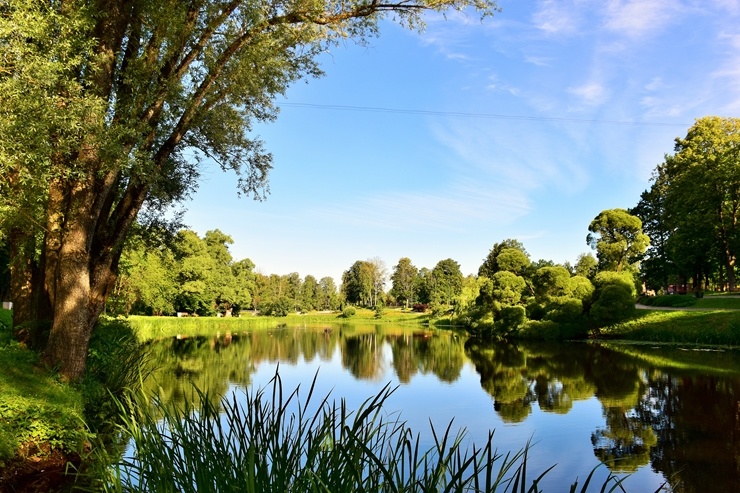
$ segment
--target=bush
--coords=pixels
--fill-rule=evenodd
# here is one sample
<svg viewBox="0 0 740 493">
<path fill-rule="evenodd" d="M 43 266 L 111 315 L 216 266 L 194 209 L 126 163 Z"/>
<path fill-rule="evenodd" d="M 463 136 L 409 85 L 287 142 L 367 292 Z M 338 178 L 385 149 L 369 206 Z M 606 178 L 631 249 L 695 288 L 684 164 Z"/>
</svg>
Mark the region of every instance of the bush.
<svg viewBox="0 0 740 493">
<path fill-rule="evenodd" d="M 501 309 L 498 316 L 494 324 L 495 331 L 502 334 L 506 334 L 514 332 L 526 322 L 526 311 L 523 306 L 516 305 L 512 306 L 506 306 Z"/>
<path fill-rule="evenodd" d="M 560 330 L 560 325 L 552 321 L 546 320 L 539 321 L 533 320 L 528 320 L 520 329 L 518 333 L 518 337 L 524 339 L 547 340 L 557 340 L 561 339 Z"/>
<path fill-rule="evenodd" d="M 625 285 L 621 284 L 611 284 L 603 287 L 600 291 L 599 296 L 591 308 L 589 315 L 590 322 L 593 327 L 598 328 L 603 327 L 626 320 L 634 316 L 635 310 L 635 298 Z"/>
<path fill-rule="evenodd" d="M 595 288 L 591 281 L 587 277 L 577 275 L 570 278 L 569 283 L 569 289 L 573 298 L 578 298 L 585 304 L 591 303 Z"/>
<path fill-rule="evenodd" d="M 637 295 L 639 282 L 631 272 L 601 271 L 594 277 L 594 283 L 597 293 L 597 299 L 599 295 L 598 291 L 608 285 L 620 285 L 627 289 L 634 300 Z"/>
<path fill-rule="evenodd" d="M 579 323 L 583 318 L 583 304 L 580 299 L 565 297 L 558 297 L 550 300 L 545 307 L 545 313 L 543 320 L 550 320 L 559 323 Z"/>
<path fill-rule="evenodd" d="M 531 320 L 542 320 L 546 314 L 546 310 L 545 303 L 540 303 L 533 298 L 526 306 L 526 311 L 527 317 Z"/>
<path fill-rule="evenodd" d="M 356 311 L 355 307 L 351 306 L 346 306 L 342 312 L 341 316 L 344 318 L 350 318 L 356 315 Z"/>
<path fill-rule="evenodd" d="M 421 303 L 416 303 L 412 305 L 412 311 L 417 312 L 423 313 L 427 311 L 429 307 L 427 304 Z"/>
</svg>

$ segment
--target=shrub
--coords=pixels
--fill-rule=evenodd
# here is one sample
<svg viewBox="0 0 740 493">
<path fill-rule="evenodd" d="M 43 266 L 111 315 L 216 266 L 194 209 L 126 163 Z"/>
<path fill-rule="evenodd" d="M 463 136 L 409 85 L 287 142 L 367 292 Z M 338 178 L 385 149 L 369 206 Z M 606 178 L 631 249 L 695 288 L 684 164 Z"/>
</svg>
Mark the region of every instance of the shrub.
<svg viewBox="0 0 740 493">
<path fill-rule="evenodd" d="M 502 334 L 506 334 L 514 332 L 526 322 L 526 309 L 522 306 L 516 305 L 514 306 L 506 306 L 501 309 L 494 324 L 495 331 Z"/>
<path fill-rule="evenodd" d="M 351 306 L 346 306 L 342 312 L 341 316 L 344 318 L 350 318 L 356 315 L 356 311 L 355 307 Z"/>
<path fill-rule="evenodd" d="M 589 318 L 592 326 L 596 328 L 603 327 L 629 319 L 635 314 L 635 298 L 625 285 L 621 284 L 611 284 L 605 286 L 600 290 L 598 298 L 590 309 Z"/>
<path fill-rule="evenodd" d="M 632 273 L 628 272 L 602 271 L 594 277 L 594 283 L 597 293 L 597 297 L 599 296 L 598 291 L 608 285 L 620 285 L 626 288 L 634 299 L 636 299 L 639 281 L 637 281 Z"/>
<path fill-rule="evenodd" d="M 545 306 L 545 314 L 543 319 L 553 321 L 557 323 L 579 323 L 583 318 L 583 304 L 580 299 L 567 297 L 558 297 L 550 300 Z"/>
<path fill-rule="evenodd" d="M 423 313 L 427 311 L 429 307 L 427 304 L 421 303 L 416 303 L 412 305 L 412 311 L 417 312 Z"/>
<path fill-rule="evenodd" d="M 585 305 L 591 302 L 595 289 L 593 284 L 587 277 L 577 275 L 570 278 L 569 283 L 569 289 L 573 298 L 580 299 Z"/>
<path fill-rule="evenodd" d="M 142 382 L 150 370 L 146 349 L 138 341 L 135 332 L 127 321 L 119 319 L 104 319 L 100 321 L 90 341 L 86 370 L 81 387 L 85 406 L 84 410 L 88 426 L 97 432 L 108 432 L 115 423 L 115 418 L 119 411 L 116 401 L 138 392 Z"/>
<path fill-rule="evenodd" d="M 560 325 L 552 321 L 546 320 L 539 321 L 533 320 L 528 320 L 520 329 L 517 335 L 520 338 L 525 339 L 548 340 L 557 340 L 561 339 L 560 330 Z"/>
</svg>

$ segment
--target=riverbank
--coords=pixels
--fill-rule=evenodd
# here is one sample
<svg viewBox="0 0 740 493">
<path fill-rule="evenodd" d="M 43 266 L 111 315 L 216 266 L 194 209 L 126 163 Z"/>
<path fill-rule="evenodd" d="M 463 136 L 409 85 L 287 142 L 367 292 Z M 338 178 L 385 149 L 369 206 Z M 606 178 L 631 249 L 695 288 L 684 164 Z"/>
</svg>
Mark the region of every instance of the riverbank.
<svg viewBox="0 0 740 493">
<path fill-rule="evenodd" d="M 0 367 L 3 373 L 0 382 L 0 493 L 67 491 L 74 485 L 79 486 L 89 478 L 76 476 L 77 470 L 83 470 L 92 463 L 91 455 L 97 443 L 107 442 L 103 437 L 115 431 L 114 426 L 121 409 L 113 400 L 125 401 L 124 397 L 139 389 L 140 377 L 146 373 L 144 352 L 127 324 L 113 320 L 104 320 L 91 341 L 86 372 L 81 382 L 73 384 L 63 383 L 54 370 L 42 365 L 38 353 L 13 339 L 10 310 L 1 310 L 0 315 Z"/>
</svg>

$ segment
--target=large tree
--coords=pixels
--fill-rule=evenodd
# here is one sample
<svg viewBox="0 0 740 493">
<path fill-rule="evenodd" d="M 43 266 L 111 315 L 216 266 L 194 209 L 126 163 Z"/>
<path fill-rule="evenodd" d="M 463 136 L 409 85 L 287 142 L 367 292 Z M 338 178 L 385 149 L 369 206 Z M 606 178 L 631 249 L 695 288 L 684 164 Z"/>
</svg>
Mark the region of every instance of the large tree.
<svg viewBox="0 0 740 493">
<path fill-rule="evenodd" d="M 495 243 L 479 268 L 478 275 L 492 278 L 495 273 L 505 269 L 520 274 L 520 269 L 529 265 L 529 255 L 520 241 L 513 239 L 506 239 L 499 243 Z"/>
<path fill-rule="evenodd" d="M 639 218 L 630 214 L 625 209 L 608 209 L 599 213 L 589 225 L 589 232 L 585 241 L 596 251 L 600 269 L 620 271 L 637 263 L 640 259 L 649 245 L 650 238 L 642 232 L 642 224 Z"/>
<path fill-rule="evenodd" d="M 706 271 L 713 256 L 726 271 L 729 288 L 734 290 L 737 255 L 740 250 L 740 118 L 705 117 L 698 120 L 689 130 L 686 137 L 676 139 L 675 154 L 667 157 L 662 167 L 667 185 L 664 192 L 666 213 L 672 232 L 672 237 L 668 243 L 677 255 L 675 261 L 693 274 L 695 285 L 699 284 L 702 271 Z"/>
<path fill-rule="evenodd" d="M 275 119 L 274 97 L 303 76 L 320 74 L 315 59 L 329 44 L 347 38 L 360 39 L 376 33 L 380 20 L 389 17 L 409 27 L 421 27 L 424 11 L 473 8 L 485 15 L 496 9 L 495 0 L 348 0 L 344 2 L 295 0 L 5 0 L 0 18 L 0 213 L 3 234 L 9 238 L 12 259 L 12 288 L 17 323 L 48 317 L 52 323 L 45 356 L 68 379 L 78 379 L 83 373 L 90 335 L 114 283 L 124 240 L 137 220 L 146 223 L 159 220 L 163 208 L 195 191 L 199 160 L 206 156 L 237 175 L 240 192 L 259 198 L 264 196 L 271 157 L 249 133 L 254 122 Z"/>
<path fill-rule="evenodd" d="M 392 284 L 391 294 L 395 296 L 397 300 L 403 302 L 408 309 L 409 302 L 413 302 L 416 289 L 416 280 L 418 273 L 418 269 L 414 266 L 409 258 L 404 257 L 399 259 L 398 263 L 394 268 L 391 278 Z"/>
</svg>

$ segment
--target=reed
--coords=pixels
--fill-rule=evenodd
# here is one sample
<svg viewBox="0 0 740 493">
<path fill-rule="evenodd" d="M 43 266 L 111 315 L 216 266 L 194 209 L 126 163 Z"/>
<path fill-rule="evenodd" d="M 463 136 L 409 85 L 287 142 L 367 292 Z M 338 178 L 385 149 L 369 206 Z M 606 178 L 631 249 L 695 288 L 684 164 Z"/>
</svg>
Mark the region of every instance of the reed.
<svg viewBox="0 0 740 493">
<path fill-rule="evenodd" d="M 98 489 L 109 492 L 280 492 L 492 492 L 528 493 L 541 491 L 539 483 L 552 467 L 533 478 L 528 476 L 527 459 L 528 446 L 516 453 L 500 454 L 493 446 L 494 433 L 490 432 L 486 443 L 468 448 L 463 446 L 464 431 L 453 433 L 451 423 L 441 433 L 432 428 L 434 446 L 423 451 L 419 438 L 400 420 L 385 413 L 383 405 L 394 390 L 388 385 L 353 412 L 347 409 L 346 402 L 314 397 L 315 378 L 305 399 L 300 399 L 298 389 L 285 396 L 280 378 L 277 373 L 267 388 L 223 400 L 218 406 L 201 393 L 199 407 L 171 407 L 155 401 L 154 405 L 124 406 L 126 410 L 139 409 L 124 416 L 122 430 L 132 437 L 135 452 L 106 469 Z M 622 480 L 610 474 L 599 491 L 622 491 Z M 581 486 L 576 482 L 569 487 L 572 493 L 587 492 L 594 471 Z"/>
</svg>

